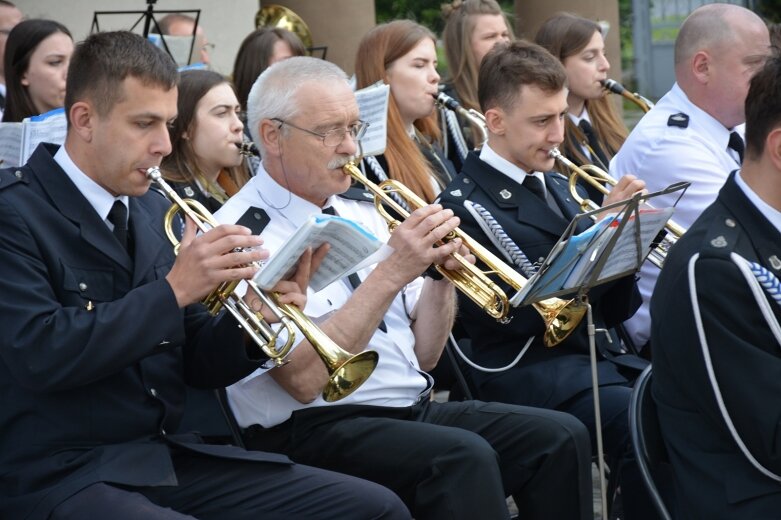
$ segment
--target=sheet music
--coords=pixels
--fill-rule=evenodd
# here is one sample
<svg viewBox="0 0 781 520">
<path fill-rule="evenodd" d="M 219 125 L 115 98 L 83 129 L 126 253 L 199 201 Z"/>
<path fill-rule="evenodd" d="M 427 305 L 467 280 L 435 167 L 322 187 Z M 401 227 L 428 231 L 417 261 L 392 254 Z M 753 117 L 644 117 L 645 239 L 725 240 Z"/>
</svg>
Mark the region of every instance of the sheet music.
<svg viewBox="0 0 781 520">
<path fill-rule="evenodd" d="M 19 162 L 21 154 L 22 126 L 21 122 L 6 122 L 0 124 L 0 168 L 15 167 L 20 166 Z"/>
<path fill-rule="evenodd" d="M 62 107 L 43 114 L 26 119 L 22 122 L 22 134 L 20 156 L 19 158 L 20 164 L 25 164 L 36 148 L 42 142 L 46 142 L 60 145 L 64 144 L 67 132 L 67 123 L 64 110 Z"/>
<path fill-rule="evenodd" d="M 378 83 L 355 92 L 357 102 L 359 106 L 361 120 L 369 122 L 369 126 L 361 142 L 361 150 L 363 155 L 370 156 L 380 155 L 385 151 L 387 140 L 387 120 L 389 97 L 389 85 Z"/>
<path fill-rule="evenodd" d="M 375 263 L 388 256 L 390 250 L 378 239 L 355 222 L 341 217 L 328 215 L 313 215 L 292 235 L 285 242 L 260 271 L 255 276 L 254 281 L 263 289 L 271 289 L 277 282 L 290 273 L 307 247 L 314 249 L 325 243 L 329 244 L 330 248 L 317 271 L 311 276 L 310 285 L 315 292 L 365 266 Z"/>
</svg>

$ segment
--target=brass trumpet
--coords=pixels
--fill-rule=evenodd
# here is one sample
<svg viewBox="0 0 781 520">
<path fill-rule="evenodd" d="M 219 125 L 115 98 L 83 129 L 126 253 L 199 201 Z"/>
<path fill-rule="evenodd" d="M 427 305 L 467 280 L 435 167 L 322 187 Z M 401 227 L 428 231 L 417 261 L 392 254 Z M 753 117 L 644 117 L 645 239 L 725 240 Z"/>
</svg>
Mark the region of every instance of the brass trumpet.
<svg viewBox="0 0 781 520">
<path fill-rule="evenodd" d="M 453 98 L 442 92 L 434 96 L 435 104 L 439 107 L 454 111 L 466 119 L 475 127 L 479 130 L 481 139 L 479 143 L 475 143 L 475 149 L 480 149 L 488 140 L 488 135 L 486 123 L 484 115 L 475 109 L 466 109 Z"/>
<path fill-rule="evenodd" d="M 633 93 L 627 90 L 624 86 L 612 79 L 606 79 L 601 81 L 602 84 L 605 90 L 620 95 L 636 104 L 645 114 L 652 109 L 655 104 L 638 93 Z"/>
<path fill-rule="evenodd" d="M 358 388 L 371 375 L 378 361 L 378 354 L 374 351 L 365 351 L 355 355 L 341 349 L 294 305 L 279 303 L 279 294 L 272 292 L 268 295 L 251 280 L 246 280 L 249 288 L 282 324 L 275 330 L 237 294 L 236 289 L 241 281 L 224 282 L 202 300 L 210 314 L 215 315 L 224 307 L 236 320 L 249 336 L 277 366 L 283 365 L 295 339 L 295 325 L 312 345 L 326 366 L 330 376 L 322 394 L 324 401 L 333 402 L 346 397 Z M 198 201 L 191 199 L 182 199 L 163 178 L 158 167 L 147 169 L 147 177 L 158 184 L 172 203 L 164 218 L 164 229 L 177 254 L 180 244 L 174 232 L 174 217 L 181 212 L 195 222 L 200 231 L 205 232 L 218 225 L 212 214 Z M 284 331 L 286 335 L 283 346 L 276 343 L 282 336 Z"/>
<path fill-rule="evenodd" d="M 437 264 L 436 269 L 462 292 L 491 316 L 500 321 L 506 320 L 510 305 L 508 297 L 501 288 L 488 278 L 488 274 L 495 273 L 517 291 L 525 285 L 527 280 L 476 241 L 457 228 L 446 240 L 460 238 L 465 246 L 488 267 L 490 271 L 484 272 L 455 252 L 452 257 L 459 262 L 461 269 L 454 271 L 448 270 Z M 410 214 L 389 195 L 392 191 L 401 196 L 413 210 L 426 205 L 423 200 L 401 183 L 394 180 L 385 181 L 378 185 L 367 179 L 351 161 L 342 168 L 344 172 L 363 185 L 374 194 L 374 203 L 377 210 L 386 221 L 391 232 L 401 223 L 387 211 L 386 206 L 403 218 L 407 218 Z M 534 309 L 542 316 L 546 326 L 543 343 L 550 348 L 564 340 L 576 327 L 584 316 L 587 308 L 576 300 L 564 300 L 557 298 L 551 298 L 533 304 Z"/>
<path fill-rule="evenodd" d="M 582 211 L 586 212 L 600 209 L 599 205 L 589 199 L 585 199 L 578 194 L 576 187 L 578 179 L 582 179 L 607 196 L 609 192 L 605 185 L 615 186 L 618 181 L 603 170 L 593 165 L 578 166 L 562 154 L 555 148 L 550 150 L 549 155 L 565 167 L 570 172 L 569 179 L 569 191 L 575 201 L 579 204 Z M 662 268 L 670 247 L 676 243 L 687 230 L 670 219 L 665 226 L 666 234 L 664 238 L 651 252 L 648 258 L 657 267 Z"/>
</svg>

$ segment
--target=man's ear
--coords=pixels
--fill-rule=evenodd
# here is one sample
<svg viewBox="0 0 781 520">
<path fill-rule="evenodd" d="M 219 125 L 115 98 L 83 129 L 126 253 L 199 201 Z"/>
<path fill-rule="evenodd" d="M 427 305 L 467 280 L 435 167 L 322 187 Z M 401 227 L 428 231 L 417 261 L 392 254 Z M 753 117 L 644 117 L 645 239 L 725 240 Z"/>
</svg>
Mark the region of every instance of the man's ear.
<svg viewBox="0 0 781 520">
<path fill-rule="evenodd" d="M 258 129 L 259 138 L 263 145 L 263 146 L 267 155 L 277 156 L 281 155 L 281 146 L 282 132 L 281 125 L 279 122 L 268 119 L 263 119 L 259 122 Z"/>
<path fill-rule="evenodd" d="M 693 75 L 697 80 L 699 82 L 704 84 L 709 82 L 712 71 L 712 60 L 710 54 L 706 51 L 702 50 L 695 53 L 691 60 L 691 71 Z"/>
<path fill-rule="evenodd" d="M 778 172 L 781 172 L 781 127 L 777 127 L 768 134 L 765 143 L 765 148 L 764 153 L 768 155 L 768 157 Z"/>
<path fill-rule="evenodd" d="M 70 129 L 74 131 L 80 138 L 86 142 L 92 142 L 95 122 L 97 115 L 93 106 L 88 101 L 80 101 L 73 104 L 69 111 L 69 115 Z"/>
<path fill-rule="evenodd" d="M 488 109 L 484 115 L 486 121 L 486 125 L 490 133 L 496 135 L 504 135 L 506 128 L 505 117 L 506 115 L 502 109 L 498 107 L 494 107 L 489 109 Z"/>
</svg>

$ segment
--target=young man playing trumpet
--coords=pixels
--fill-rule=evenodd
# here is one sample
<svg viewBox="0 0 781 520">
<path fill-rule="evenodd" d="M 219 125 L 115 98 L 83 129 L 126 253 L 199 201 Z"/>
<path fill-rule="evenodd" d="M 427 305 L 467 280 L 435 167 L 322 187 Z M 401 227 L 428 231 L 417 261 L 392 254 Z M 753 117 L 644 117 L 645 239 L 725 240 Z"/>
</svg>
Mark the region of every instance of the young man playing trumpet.
<svg viewBox="0 0 781 520">
<path fill-rule="evenodd" d="M 781 507 L 781 432 L 778 427 L 781 406 L 777 398 L 781 390 L 781 360 L 779 326 L 781 314 L 778 279 L 781 274 L 781 68 L 781 57 L 770 58 L 751 80 L 745 104 L 746 146 L 742 169 L 732 171 L 714 203 L 708 207 L 673 248 L 660 275 L 651 301 L 652 337 L 654 348 L 652 392 L 658 408 L 659 419 L 674 475 L 675 501 L 671 512 L 675 518 L 777 518 Z"/>
<path fill-rule="evenodd" d="M 548 152 L 563 142 L 567 103 L 566 73 L 560 62 L 541 46 L 524 41 L 517 41 L 509 44 L 499 44 L 484 57 L 479 73 L 478 94 L 490 137 L 479 154 L 470 152 L 460 176 L 441 193 L 440 203 L 460 217 L 462 230 L 485 246 L 500 259 L 505 257 L 486 235 L 467 206 L 467 202 L 478 204 L 485 218 L 493 220 L 502 229 L 496 231 L 512 240 L 531 262 L 543 261 L 579 209 L 568 191 L 568 180 L 558 173 L 546 173 L 555 166 Z M 596 447 L 592 384 L 585 322 L 581 324 L 565 341 L 550 349 L 543 345 L 544 322 L 531 306 L 512 310 L 510 323 L 499 323 L 467 298 L 460 298 L 460 322 L 471 340 L 474 361 L 485 367 L 495 368 L 510 365 L 524 346 L 529 346 L 518 363 L 506 370 L 490 372 L 473 371 L 480 398 L 565 411 L 579 417 L 592 434 L 592 447 Z M 598 366 L 603 432 L 608 460 L 619 475 L 627 518 L 641 518 L 646 504 L 642 499 L 643 491 L 631 455 L 627 414 L 630 391 L 628 379 L 612 359 L 620 357 L 618 337 L 610 328 L 630 316 L 638 302 L 633 277 L 626 278 L 591 291 L 589 298 L 594 310 L 594 320 L 598 329 L 608 329 L 607 334 L 598 332 L 597 344 L 600 355 Z M 643 188 L 644 183 L 626 175 L 605 199 L 606 205 L 628 198 Z M 527 278 L 531 275 L 528 268 L 516 268 Z M 622 358 L 638 365 L 642 360 Z"/>
<path fill-rule="evenodd" d="M 352 474 L 386 485 L 402 498 L 416 518 L 508 518 L 505 497 L 512 494 L 523 518 L 589 518 L 591 509 L 588 437 L 582 425 L 568 414 L 495 403 L 463 402 L 438 403 L 430 401 L 431 378 L 426 372 L 438 361 L 455 314 L 455 294 L 449 281 L 420 277 L 432 263 L 455 267 L 451 254 L 460 248 L 458 241 L 433 247 L 460 223 L 451 212 L 433 204 L 416 210 L 389 237 L 387 227 L 363 192 L 348 193 L 351 181 L 342 168 L 357 151 L 356 141 L 362 133 L 358 107 L 344 72 L 331 63 L 307 57 L 294 57 L 269 67 L 255 83 L 248 99 L 248 126 L 264 157 L 257 175 L 216 214 L 221 222 L 235 222 L 253 205 L 269 213 L 270 225 L 261 233 L 271 253 L 310 216 L 330 212 L 358 221 L 394 249 L 389 257 L 358 273 L 361 282 L 342 279 L 315 293 L 310 291 L 305 310 L 338 345 L 354 354 L 369 348 L 379 353 L 379 364 L 365 383 L 346 398 L 331 404 L 319 397 L 329 375 L 311 347 L 298 345 L 285 367 L 256 373 L 227 389 L 231 404 L 249 447 L 282 451 L 298 462 Z"/>
</svg>

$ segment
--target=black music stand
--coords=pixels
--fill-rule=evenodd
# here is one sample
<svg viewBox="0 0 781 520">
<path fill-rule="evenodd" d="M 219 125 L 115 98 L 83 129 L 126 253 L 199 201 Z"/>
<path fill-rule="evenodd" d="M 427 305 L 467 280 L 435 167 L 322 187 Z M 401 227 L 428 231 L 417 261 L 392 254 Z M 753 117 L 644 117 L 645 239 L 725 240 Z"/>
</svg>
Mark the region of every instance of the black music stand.
<svg viewBox="0 0 781 520">
<path fill-rule="evenodd" d="M 538 271 L 518 293 L 510 300 L 513 306 L 525 305 L 560 296 L 576 295 L 573 299 L 586 307 L 586 315 L 591 367 L 600 487 L 603 520 L 607 520 L 607 504 L 601 418 L 594 323 L 588 293 L 592 288 L 639 271 L 641 265 L 652 249 L 651 245 L 670 215 L 657 212 L 653 225 L 648 218 L 650 214 L 641 212 L 639 205 L 658 196 L 680 191 L 676 204 L 690 183 L 680 182 L 658 192 L 643 195 L 638 193 L 634 197 L 575 217 L 543 263 Z M 598 224 L 579 235 L 574 234 L 583 219 L 589 219 L 605 211 L 616 212 L 615 218 L 606 217 L 603 226 Z M 575 246 L 578 237 L 589 236 L 588 242 Z"/>
<path fill-rule="evenodd" d="M 164 38 L 155 14 L 161 15 L 174 14 L 194 15 L 194 22 L 188 62 L 190 64 L 196 41 L 196 33 L 199 23 L 201 9 L 171 10 L 154 11 L 154 5 L 158 0 L 146 0 L 147 5 L 147 9 L 143 11 L 95 11 L 93 17 L 90 31 L 90 35 L 100 31 L 99 23 L 98 19 L 99 15 L 140 15 L 139 17 L 128 30 L 133 32 L 143 20 L 142 36 L 147 39 L 150 33 L 156 33 L 161 35 L 160 40 L 165 51 L 176 61 Z"/>
</svg>

